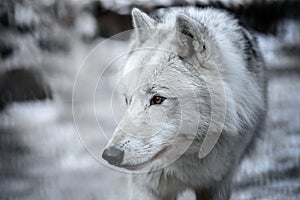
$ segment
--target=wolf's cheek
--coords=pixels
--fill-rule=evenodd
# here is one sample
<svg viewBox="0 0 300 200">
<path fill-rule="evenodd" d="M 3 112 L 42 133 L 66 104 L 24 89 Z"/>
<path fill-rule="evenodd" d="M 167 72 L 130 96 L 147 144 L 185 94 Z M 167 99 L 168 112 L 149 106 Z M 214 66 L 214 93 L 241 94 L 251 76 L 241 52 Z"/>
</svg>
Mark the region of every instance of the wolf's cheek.
<svg viewBox="0 0 300 200">
<path fill-rule="evenodd" d="M 167 109 L 160 105 L 153 105 L 149 110 L 149 122 L 148 122 L 150 127 L 152 128 L 154 135 L 161 131 L 166 124 L 168 119 L 167 114 Z"/>
</svg>

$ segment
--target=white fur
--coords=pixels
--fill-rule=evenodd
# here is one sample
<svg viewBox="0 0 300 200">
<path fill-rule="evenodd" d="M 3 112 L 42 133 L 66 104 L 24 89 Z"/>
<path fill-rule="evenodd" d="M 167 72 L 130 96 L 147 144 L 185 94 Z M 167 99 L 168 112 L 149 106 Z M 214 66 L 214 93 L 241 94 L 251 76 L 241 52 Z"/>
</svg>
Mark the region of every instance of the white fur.
<svg viewBox="0 0 300 200">
<path fill-rule="evenodd" d="M 258 51 L 257 63 L 254 67 L 259 72 L 251 72 L 247 67 L 245 48 L 245 40 L 242 34 L 242 29 L 233 18 L 224 12 L 212 9 L 201 9 L 189 8 L 177 9 L 168 10 L 159 23 L 137 9 L 133 10 L 134 24 L 136 28 L 146 27 L 144 30 L 138 29 L 132 47 L 132 54 L 128 56 L 123 73 L 124 94 L 128 101 L 127 112 L 109 142 L 108 146 L 116 146 L 124 151 L 124 158 L 119 167 L 128 167 L 135 172 L 150 172 L 132 175 L 132 181 L 133 189 L 131 199 L 174 199 L 180 192 L 189 188 L 196 191 L 198 200 L 205 194 L 211 195 L 209 199 L 228 199 L 230 195 L 230 184 L 232 175 L 248 144 L 252 141 L 265 114 L 265 110 L 263 65 Z M 154 94 L 167 98 L 161 105 L 150 105 L 150 100 Z M 199 155 L 200 146 L 205 147 L 207 152 L 200 160 Z M 186 38 L 187 32 L 194 38 Z M 148 92 L 154 86 L 156 91 Z M 185 58 L 183 61 L 177 54 Z M 245 32 L 252 40 L 252 36 Z"/>
</svg>

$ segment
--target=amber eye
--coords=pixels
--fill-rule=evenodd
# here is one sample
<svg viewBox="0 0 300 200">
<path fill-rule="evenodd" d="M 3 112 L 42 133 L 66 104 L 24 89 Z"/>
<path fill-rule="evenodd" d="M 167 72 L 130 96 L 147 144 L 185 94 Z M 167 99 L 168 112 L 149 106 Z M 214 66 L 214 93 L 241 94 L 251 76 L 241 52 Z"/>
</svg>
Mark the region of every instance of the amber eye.
<svg viewBox="0 0 300 200">
<path fill-rule="evenodd" d="M 162 103 L 166 98 L 161 96 L 154 96 L 150 101 L 150 105 L 154 105 L 157 104 L 158 105 Z"/>
</svg>

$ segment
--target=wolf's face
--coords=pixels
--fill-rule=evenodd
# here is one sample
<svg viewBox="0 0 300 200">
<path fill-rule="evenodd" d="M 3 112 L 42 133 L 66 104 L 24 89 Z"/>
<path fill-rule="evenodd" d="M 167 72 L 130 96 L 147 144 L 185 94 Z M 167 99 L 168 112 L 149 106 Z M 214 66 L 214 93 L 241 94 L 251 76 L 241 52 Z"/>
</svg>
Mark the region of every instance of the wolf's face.
<svg viewBox="0 0 300 200">
<path fill-rule="evenodd" d="M 137 38 L 136 45 L 128 57 L 125 66 L 122 81 L 124 97 L 127 106 L 125 114 L 119 123 L 102 156 L 106 160 L 113 165 L 129 169 L 135 169 L 146 168 L 155 169 L 166 166 L 174 161 L 189 149 L 199 131 L 199 126 L 206 128 L 209 120 L 202 120 L 210 117 L 210 96 L 204 80 L 201 77 L 199 70 L 200 63 L 196 64 L 195 68 L 192 63 L 198 62 L 200 58 L 204 60 L 210 56 L 206 53 L 212 50 L 213 45 L 206 46 L 202 41 L 209 40 L 205 27 L 195 22 L 184 15 L 178 17 L 172 27 L 165 27 L 158 24 L 152 19 L 145 14 L 135 10 L 133 14 L 134 23 L 136 28 L 144 27 L 141 29 L 136 29 L 136 34 Z M 202 31 L 202 34 L 197 33 L 194 31 Z M 204 115 L 200 114 L 199 110 L 203 111 Z M 194 40 L 188 40 L 186 36 Z M 173 32 L 170 28 L 176 29 Z M 196 37 L 201 34 L 201 38 Z M 199 124 L 200 120 L 204 123 Z"/>
<path fill-rule="evenodd" d="M 111 164 L 130 169 L 138 168 L 140 166 L 150 165 L 152 161 L 164 163 L 169 163 L 184 153 L 191 143 L 196 135 L 197 119 L 198 118 L 196 96 L 193 83 L 188 78 L 189 71 L 185 70 L 182 62 L 179 57 L 163 51 L 157 51 L 153 54 L 153 50 L 142 50 L 135 53 L 140 54 L 138 58 L 133 54 L 127 63 L 131 65 L 125 68 L 130 68 L 135 64 L 135 68 L 124 75 L 122 79 L 123 92 L 124 100 L 126 104 L 126 112 L 115 131 L 103 155 L 106 160 Z M 149 56 L 150 53 L 153 57 L 152 61 L 143 59 Z M 145 62 L 140 65 L 136 65 L 141 62 Z M 181 71 L 176 70 L 180 67 Z"/>
</svg>

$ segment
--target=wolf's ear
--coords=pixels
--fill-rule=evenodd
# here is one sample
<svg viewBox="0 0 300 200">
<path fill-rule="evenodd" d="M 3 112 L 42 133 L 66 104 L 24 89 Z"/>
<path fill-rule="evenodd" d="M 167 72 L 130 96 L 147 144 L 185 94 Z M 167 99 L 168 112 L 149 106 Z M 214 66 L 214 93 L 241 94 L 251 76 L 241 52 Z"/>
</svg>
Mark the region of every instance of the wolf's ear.
<svg viewBox="0 0 300 200">
<path fill-rule="evenodd" d="M 147 36 L 152 30 L 155 26 L 156 25 L 156 21 L 150 17 L 145 13 L 136 8 L 135 7 L 132 11 L 133 25 L 136 30 L 136 33 L 139 40 L 141 41 L 145 40 Z"/>
<path fill-rule="evenodd" d="M 215 46 L 214 44 L 214 40 L 208 30 L 206 26 L 199 22 L 193 19 L 185 14 L 179 14 L 176 19 L 176 38 L 180 48 L 180 52 L 181 56 L 191 58 L 191 57 L 196 58 L 198 62 L 205 63 L 211 57 L 210 53 Z"/>
</svg>

